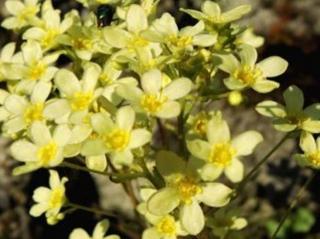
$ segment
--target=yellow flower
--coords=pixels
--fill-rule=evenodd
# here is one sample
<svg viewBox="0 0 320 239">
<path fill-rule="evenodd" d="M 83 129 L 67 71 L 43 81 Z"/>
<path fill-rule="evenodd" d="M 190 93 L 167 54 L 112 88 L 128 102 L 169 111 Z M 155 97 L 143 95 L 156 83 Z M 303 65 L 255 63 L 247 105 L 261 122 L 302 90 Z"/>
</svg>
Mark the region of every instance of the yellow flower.
<svg viewBox="0 0 320 239">
<path fill-rule="evenodd" d="M 209 121 L 212 116 L 212 112 L 208 112 L 202 111 L 194 115 L 190 115 L 187 121 L 188 126 L 189 130 L 186 132 L 191 135 L 193 135 L 194 134 L 199 137 L 205 137 L 206 135 L 208 124 Z"/>
<path fill-rule="evenodd" d="M 220 183 L 202 182 L 197 178 L 193 168 L 182 159 L 172 152 L 166 151 L 160 151 L 157 155 L 156 163 L 158 171 L 164 176 L 166 182 L 166 186 L 153 194 L 147 201 L 147 210 L 151 213 L 157 216 L 164 216 L 173 211 L 174 209 L 179 208 L 180 212 L 179 216 L 183 229 L 188 233 L 192 235 L 197 235 L 204 227 L 205 218 L 200 205 L 201 202 L 210 207 L 222 207 L 228 204 L 232 190 L 226 186 Z M 164 218 L 163 224 L 158 225 L 161 226 L 166 226 L 163 229 L 167 226 L 173 231 L 172 219 Z"/>
<path fill-rule="evenodd" d="M 320 137 L 319 137 L 315 140 L 311 133 L 304 132 L 301 134 L 300 141 L 300 148 L 303 150 L 304 154 L 295 154 L 294 157 L 298 162 L 301 166 L 308 166 L 316 169 L 320 169 Z"/>
<path fill-rule="evenodd" d="M 121 238 L 117 235 L 113 235 L 105 236 L 106 233 L 110 225 L 109 221 L 107 220 L 101 220 L 95 227 L 92 236 L 89 236 L 87 232 L 81 228 L 77 228 L 73 230 L 69 237 L 69 239 L 119 239 Z"/>
<path fill-rule="evenodd" d="M 19 93 L 31 94 L 37 82 L 40 81 L 49 82 L 54 76 L 57 70 L 57 67 L 52 66 L 60 56 L 61 52 L 56 52 L 45 55 L 43 55 L 43 52 L 39 43 L 31 40 L 27 42 L 22 45 L 22 53 L 18 54 L 14 62 L 7 69 L 6 73 L 11 80 L 17 83 L 15 87 L 15 91 Z"/>
<path fill-rule="evenodd" d="M 64 205 L 66 201 L 65 190 L 65 183 L 69 180 L 64 177 L 60 180 L 58 173 L 54 170 L 50 170 L 50 175 L 49 184 L 50 188 L 44 187 L 40 187 L 35 190 L 33 194 L 33 198 L 36 203 L 30 210 L 30 214 L 35 217 L 38 217 L 45 213 L 47 220 L 48 224 L 55 224 L 64 217 L 63 213 L 59 212 Z"/>
<path fill-rule="evenodd" d="M 264 116 L 269 117 L 273 120 L 273 125 L 277 130 L 285 132 L 290 132 L 296 130 L 300 130 L 311 133 L 320 133 L 320 104 L 316 103 L 304 108 L 304 95 L 302 91 L 298 87 L 293 85 L 289 87 L 284 91 L 283 96 L 286 105 L 282 105 L 274 101 L 269 100 L 259 103 L 256 107 L 257 112 Z"/>
<path fill-rule="evenodd" d="M 39 10 L 39 5 L 38 0 L 24 0 L 24 2 L 23 2 L 16 0 L 9 0 L 5 2 L 5 6 L 8 11 L 12 16 L 9 17 L 4 20 L 1 25 L 5 28 L 10 29 L 20 29 L 26 26 L 33 25 L 31 24 L 37 22 L 37 18 L 36 16 Z"/>
<path fill-rule="evenodd" d="M 254 149 L 263 139 L 260 133 L 253 131 L 248 131 L 241 134 L 231 140 L 229 128 L 227 122 L 222 119 L 221 115 L 217 114 L 209 121 L 206 132 L 208 141 L 197 139 L 187 141 L 187 145 L 189 150 L 193 156 L 204 161 L 205 163 L 199 171 L 204 180 L 214 180 L 220 176 L 223 171 L 232 182 L 239 182 L 243 179 L 244 173 L 244 166 L 238 157 L 250 155 Z"/>
<path fill-rule="evenodd" d="M 228 89 L 235 90 L 242 90 L 246 88 L 251 88 L 256 91 L 260 93 L 267 93 L 279 87 L 279 83 L 266 79 L 269 78 L 278 76 L 282 74 L 286 71 L 288 64 L 285 60 L 280 57 L 274 56 L 267 58 L 260 62 L 256 64 L 257 57 L 257 53 L 255 48 L 249 45 L 242 45 L 241 49 L 239 53 L 240 61 L 232 54 L 222 55 L 216 55 L 222 59 L 222 64 L 218 66 L 221 70 L 229 74 L 228 78 L 224 79 L 224 83 Z"/>
<path fill-rule="evenodd" d="M 147 39 L 153 42 L 165 43 L 173 51 L 184 51 L 187 49 L 192 50 L 193 46 L 197 46 L 208 47 L 213 45 L 217 40 L 217 34 L 211 35 L 213 34 L 202 33 L 205 28 L 203 21 L 200 21 L 195 25 L 191 27 L 186 27 L 179 30 L 174 18 L 169 14 L 165 12 L 159 19 L 155 20 L 150 28 L 145 32 L 143 34 Z"/>
<path fill-rule="evenodd" d="M 172 81 L 167 85 L 163 88 L 163 78 L 162 73 L 158 70 L 152 70 L 142 75 L 141 82 L 142 90 L 136 87 L 131 87 L 128 85 L 122 85 L 117 88 L 117 93 L 125 99 L 132 103 L 133 106 L 144 112 L 149 115 L 161 118 L 172 118 L 178 116 L 180 113 L 180 104 L 176 100 L 183 97 L 188 94 L 191 90 L 192 84 L 190 80 L 186 78 L 182 78 L 176 79 Z"/>
<path fill-rule="evenodd" d="M 226 12 L 222 13 L 221 10 L 220 6 L 216 3 L 212 1 L 206 1 L 202 4 L 201 8 L 202 12 L 190 9 L 183 9 L 181 10 L 187 13 L 196 19 L 205 21 L 207 24 L 212 25 L 219 25 L 226 24 L 233 21 L 237 20 L 248 13 L 251 9 L 251 5 L 241 5 L 237 7 Z"/>
<path fill-rule="evenodd" d="M 42 167 L 48 168 L 57 166 L 62 162 L 64 157 L 63 152 L 64 146 L 67 144 L 71 134 L 70 129 L 65 125 L 61 125 L 57 126 L 52 136 L 48 127 L 44 123 L 40 122 L 36 122 L 31 125 L 30 134 L 31 142 L 27 140 L 23 139 L 18 140 L 14 142 L 11 146 L 10 150 L 13 157 L 17 160 L 25 163 L 25 164 L 14 169 L 13 174 L 17 175 L 25 173 L 36 170 Z"/>
<path fill-rule="evenodd" d="M 138 52 L 140 48 L 150 47 L 150 42 L 141 34 L 146 30 L 148 26 L 148 21 L 147 16 L 145 10 L 141 6 L 136 4 L 130 5 L 126 14 L 125 21 L 127 30 L 121 29 L 122 28 L 112 26 L 104 28 L 103 33 L 105 41 L 111 46 L 118 49 L 123 49 L 126 55 L 128 51 L 129 54 Z"/>
<path fill-rule="evenodd" d="M 41 47 L 45 50 L 49 50 L 55 47 L 59 44 L 58 39 L 63 34 L 70 28 L 73 22 L 73 17 L 69 14 L 66 15 L 64 20 L 61 21 L 60 15 L 60 11 L 54 9 L 51 3 L 51 0 L 47 0 L 42 7 L 40 23 L 36 26 L 32 27 L 25 31 L 23 35 L 23 39 L 30 40 L 34 40 L 40 43 Z"/>
<path fill-rule="evenodd" d="M 17 133 L 23 130 L 27 130 L 34 122 L 45 122 L 48 120 L 54 120 L 62 116 L 67 113 L 62 107 L 53 114 L 50 109 L 50 103 L 46 101 L 49 96 L 52 87 L 51 83 L 39 81 L 34 87 L 30 100 L 28 98 L 14 94 L 10 94 L 6 97 L 4 101 L 3 106 L 7 113 L 7 119 L 4 123 L 3 127 L 3 131 L 7 134 L 12 134 Z"/>
<path fill-rule="evenodd" d="M 129 105 L 121 108 L 117 111 L 115 118 L 115 122 L 105 113 L 98 113 L 93 115 L 91 119 L 91 123 L 94 131 L 98 134 L 97 138 L 89 139 L 84 142 L 81 153 L 86 156 L 93 156 L 102 155 L 106 153 L 110 154 L 111 161 L 119 166 L 124 165 L 130 165 L 133 160 L 133 155 L 131 151 L 133 149 L 143 146 L 151 140 L 151 136 L 150 132 L 143 128 L 133 129 L 133 127 L 135 120 L 135 112 Z"/>
<path fill-rule="evenodd" d="M 7 69 L 10 64 L 11 63 L 13 62 L 14 54 L 16 46 L 17 45 L 13 42 L 5 45 L 2 49 L 0 55 L 0 81 L 2 81 L 10 77 L 8 74 Z"/>
<path fill-rule="evenodd" d="M 64 69 L 59 70 L 55 76 L 55 80 L 54 81 L 60 93 L 63 100 L 60 103 L 60 109 L 66 108 L 68 112 L 71 123 L 76 123 L 83 122 L 94 102 L 101 93 L 101 89 L 97 88 L 97 84 L 98 80 L 101 70 L 99 65 L 93 63 L 89 63 L 84 66 L 85 70 L 84 71 L 81 79 L 79 80 L 77 76 L 72 72 L 68 70 Z M 56 105 L 53 107 L 57 107 Z"/>
</svg>

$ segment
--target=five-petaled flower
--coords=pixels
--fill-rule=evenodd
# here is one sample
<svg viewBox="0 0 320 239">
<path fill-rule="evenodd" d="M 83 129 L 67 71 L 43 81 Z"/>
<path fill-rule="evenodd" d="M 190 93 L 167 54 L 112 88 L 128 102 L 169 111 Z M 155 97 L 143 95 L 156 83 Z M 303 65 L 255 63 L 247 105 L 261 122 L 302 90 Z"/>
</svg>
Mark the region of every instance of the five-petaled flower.
<svg viewBox="0 0 320 239">
<path fill-rule="evenodd" d="M 195 139 L 187 142 L 188 148 L 192 155 L 197 158 L 203 160 L 203 165 L 199 170 L 201 175 L 204 180 L 214 180 L 220 176 L 223 171 L 224 171 L 227 177 L 233 182 L 238 182 L 242 180 L 244 175 L 244 166 L 238 157 L 250 155 L 254 149 L 263 139 L 260 133 L 253 131 L 248 131 L 241 134 L 231 140 L 229 128 L 227 122 L 223 120 L 219 114 L 217 114 L 208 122 L 207 131 L 207 136 L 208 142 L 201 139 Z"/>
<path fill-rule="evenodd" d="M 60 178 L 57 172 L 53 170 L 49 170 L 50 174 L 49 183 L 50 188 L 44 187 L 43 186 L 36 189 L 33 194 L 33 198 L 36 204 L 32 206 L 30 210 L 30 214 L 35 217 L 38 217 L 45 213 L 47 220 L 48 224 L 54 225 L 60 220 L 64 219 L 64 214 L 59 210 L 63 207 L 67 200 L 65 194 L 65 184 L 68 180 L 66 177 Z"/>
</svg>

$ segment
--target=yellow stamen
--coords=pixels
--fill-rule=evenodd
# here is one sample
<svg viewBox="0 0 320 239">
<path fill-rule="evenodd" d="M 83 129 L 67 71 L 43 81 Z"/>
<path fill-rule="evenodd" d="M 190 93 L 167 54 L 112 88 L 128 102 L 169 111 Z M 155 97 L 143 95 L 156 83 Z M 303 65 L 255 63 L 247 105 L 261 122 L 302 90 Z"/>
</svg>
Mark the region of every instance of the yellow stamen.
<svg viewBox="0 0 320 239">
<path fill-rule="evenodd" d="M 128 48 L 133 49 L 134 51 L 134 49 L 148 46 L 149 43 L 150 42 L 145 39 L 139 36 L 136 36 L 132 38 L 128 45 Z"/>
<path fill-rule="evenodd" d="M 57 152 L 58 147 L 56 143 L 55 142 L 51 142 L 39 148 L 37 154 L 39 160 L 43 166 L 48 166 L 50 162 L 51 161 L 55 159 Z"/>
<path fill-rule="evenodd" d="M 186 47 L 192 44 L 193 39 L 192 36 L 180 36 L 182 37 L 174 36 L 170 36 L 168 39 L 171 44 L 177 47 L 182 48 Z"/>
<path fill-rule="evenodd" d="M 43 38 L 41 42 L 42 46 L 45 48 L 49 47 L 53 45 L 54 41 L 58 35 L 59 33 L 59 31 L 55 29 L 49 29 L 46 31 L 46 35 Z"/>
<path fill-rule="evenodd" d="M 312 165 L 313 166 L 317 168 L 320 168 L 320 151 L 315 151 L 317 152 L 312 153 L 307 156 L 309 161 Z"/>
<path fill-rule="evenodd" d="M 263 73 L 259 68 L 253 67 L 246 65 L 245 65 L 241 68 L 236 70 L 233 75 L 235 76 L 233 77 L 239 80 L 245 84 L 250 86 L 252 85 L 258 80 L 263 77 Z"/>
<path fill-rule="evenodd" d="M 73 39 L 73 45 L 75 49 L 80 50 L 88 50 L 92 49 L 93 45 L 91 40 L 90 39 L 80 38 L 76 38 L 78 39 Z"/>
<path fill-rule="evenodd" d="M 143 109 L 152 114 L 154 114 L 158 112 L 162 107 L 165 102 L 167 101 L 167 97 L 163 96 L 158 97 L 158 96 L 150 94 L 146 94 L 142 96 L 141 101 L 141 105 Z"/>
<path fill-rule="evenodd" d="M 194 126 L 193 127 L 195 132 L 200 135 L 204 136 L 206 133 L 207 129 L 208 119 L 204 116 L 206 115 L 200 114 L 197 118 L 194 123 Z"/>
<path fill-rule="evenodd" d="M 107 147 L 115 151 L 121 151 L 125 149 L 128 145 L 130 138 L 130 132 L 126 131 L 122 129 L 114 129 L 112 132 L 102 137 Z"/>
<path fill-rule="evenodd" d="M 188 204 L 192 203 L 192 198 L 203 191 L 200 185 L 198 185 L 194 179 L 189 177 L 182 176 L 178 178 L 175 183 L 174 182 L 176 188 L 178 189 L 179 195 L 181 199 L 184 203 Z"/>
<path fill-rule="evenodd" d="M 233 158 L 236 153 L 235 149 L 228 143 L 218 143 L 213 145 L 209 158 L 209 162 L 213 163 L 214 165 L 222 167 L 226 167 L 230 165 Z"/>
<path fill-rule="evenodd" d="M 26 6 L 17 16 L 18 20 L 21 22 L 27 21 L 30 18 L 35 16 L 38 11 L 39 10 L 37 6 Z"/>
<path fill-rule="evenodd" d="M 84 110 L 88 108 L 93 98 L 93 96 L 92 92 L 75 92 L 71 100 L 71 106 L 72 110 L 77 111 L 79 111 Z"/>
<path fill-rule="evenodd" d="M 24 113 L 24 120 L 28 125 L 36 121 L 40 121 L 44 119 L 43 114 L 43 110 L 44 106 L 43 103 L 38 103 L 28 106 Z"/>
<path fill-rule="evenodd" d="M 156 227 L 159 233 L 163 234 L 167 236 L 175 236 L 176 234 L 176 224 L 175 220 L 172 216 L 168 215 L 161 219 L 160 222 L 157 223 Z"/>
<path fill-rule="evenodd" d="M 48 205 L 49 207 L 49 209 L 61 208 L 65 201 L 65 191 L 63 187 L 57 187 L 51 191 L 51 193 Z"/>
<path fill-rule="evenodd" d="M 39 63 L 35 63 L 31 68 L 30 66 L 29 73 L 29 79 L 32 80 L 39 80 L 40 77 L 41 79 L 41 77 L 45 72 L 47 67 L 42 63 L 40 61 Z"/>
</svg>

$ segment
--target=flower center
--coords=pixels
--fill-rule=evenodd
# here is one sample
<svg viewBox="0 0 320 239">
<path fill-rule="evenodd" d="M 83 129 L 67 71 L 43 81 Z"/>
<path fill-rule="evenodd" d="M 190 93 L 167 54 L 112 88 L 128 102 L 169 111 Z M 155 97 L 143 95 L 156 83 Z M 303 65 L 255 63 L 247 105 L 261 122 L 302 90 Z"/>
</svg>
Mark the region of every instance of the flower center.
<svg viewBox="0 0 320 239">
<path fill-rule="evenodd" d="M 208 120 L 204 118 L 201 117 L 197 119 L 194 125 L 194 129 L 197 134 L 201 135 L 205 135 L 207 130 L 207 126 Z"/>
<path fill-rule="evenodd" d="M 161 219 L 159 223 L 156 226 L 157 229 L 159 233 L 164 234 L 168 236 L 175 236 L 176 234 L 176 224 L 175 220 L 172 216 L 168 215 Z"/>
<path fill-rule="evenodd" d="M 44 105 L 41 103 L 38 103 L 31 105 L 25 110 L 24 115 L 24 120 L 28 125 L 35 121 L 39 121 L 43 120 L 43 111 Z"/>
<path fill-rule="evenodd" d="M 319 168 L 320 166 L 320 151 L 315 151 L 317 152 L 311 153 L 312 154 L 308 155 L 308 159 L 311 164 L 315 167 Z"/>
<path fill-rule="evenodd" d="M 177 47 L 181 48 L 186 47 L 192 44 L 192 40 L 193 40 L 192 36 L 183 36 L 179 37 L 175 36 L 170 36 L 169 39 L 170 43 Z"/>
<path fill-rule="evenodd" d="M 39 160 L 43 166 L 47 166 L 51 160 L 52 161 L 56 156 L 57 152 L 57 145 L 55 142 L 51 142 L 39 148 L 37 154 Z"/>
<path fill-rule="evenodd" d="M 92 92 L 75 92 L 71 100 L 71 106 L 72 110 L 77 111 L 79 111 L 87 109 L 90 104 L 92 100 L 93 96 Z"/>
<path fill-rule="evenodd" d="M 144 110 L 152 114 L 153 114 L 159 111 L 164 103 L 167 101 L 167 97 L 163 96 L 157 97 L 156 95 L 146 94 L 142 96 L 141 101 L 141 105 Z"/>
<path fill-rule="evenodd" d="M 27 6 L 17 15 L 18 19 L 20 22 L 24 22 L 24 21 L 28 20 L 28 18 L 34 17 L 38 11 L 38 7 L 34 6 Z"/>
<path fill-rule="evenodd" d="M 130 138 L 130 132 L 126 131 L 122 129 L 114 129 L 111 133 L 103 137 L 103 139 L 107 147 L 115 151 L 120 151 L 124 150 L 127 146 L 129 142 Z"/>
<path fill-rule="evenodd" d="M 228 143 L 217 143 L 219 144 L 214 144 L 209 157 L 209 162 L 210 162 L 217 166 L 224 167 L 225 167 L 229 166 L 232 160 L 232 159 L 236 152 L 234 148 Z"/>
<path fill-rule="evenodd" d="M 40 63 L 37 63 L 33 66 L 30 68 L 29 73 L 29 79 L 32 80 L 38 80 L 44 73 L 46 69 L 46 67 L 43 63 L 39 62 Z"/>
<path fill-rule="evenodd" d="M 202 192 L 202 188 L 198 185 L 194 179 L 189 177 L 182 177 L 177 180 L 176 185 L 177 188 L 181 199 L 184 203 L 188 204 L 192 203 L 192 198 L 198 194 Z"/>
<path fill-rule="evenodd" d="M 76 38 L 78 39 L 73 39 L 73 45 L 75 49 L 80 50 L 87 50 L 92 49 L 92 41 L 90 39 L 80 38 Z"/>
<path fill-rule="evenodd" d="M 134 36 L 136 37 L 133 37 L 129 43 L 128 48 L 134 49 L 148 46 L 149 42 L 145 39 L 144 38 L 139 36 Z"/>
<path fill-rule="evenodd" d="M 236 70 L 234 74 L 234 77 L 242 82 L 247 85 L 253 85 L 257 80 L 263 76 L 263 75 L 262 71 L 258 68 L 253 67 L 246 65 L 245 65 L 241 68 Z"/>
<path fill-rule="evenodd" d="M 56 188 L 51 191 L 51 195 L 49 201 L 49 209 L 61 208 L 65 200 L 65 192 L 64 188 L 60 186 Z"/>
<path fill-rule="evenodd" d="M 288 121 L 289 119 L 290 124 L 294 124 L 295 125 L 300 129 L 302 129 L 303 125 L 306 121 L 310 120 L 311 119 L 307 117 L 307 116 L 302 113 L 304 112 L 298 112 L 298 114 L 292 115 L 292 114 L 287 116 Z"/>
<path fill-rule="evenodd" d="M 50 47 L 54 42 L 54 41 L 59 33 L 57 30 L 53 29 L 49 29 L 46 31 L 46 35 L 43 38 L 41 42 L 42 46 L 46 48 L 46 47 Z"/>
</svg>

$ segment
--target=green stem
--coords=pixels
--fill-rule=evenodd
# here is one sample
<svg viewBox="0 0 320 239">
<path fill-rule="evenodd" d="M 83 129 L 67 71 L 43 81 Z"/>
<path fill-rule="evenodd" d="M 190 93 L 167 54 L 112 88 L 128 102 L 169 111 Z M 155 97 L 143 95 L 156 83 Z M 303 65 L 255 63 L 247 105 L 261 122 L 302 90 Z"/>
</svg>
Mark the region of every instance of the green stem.
<svg viewBox="0 0 320 239">
<path fill-rule="evenodd" d="M 238 192 L 241 192 L 248 182 L 252 177 L 260 168 L 270 157 L 284 142 L 288 139 L 291 134 L 289 133 L 287 133 L 269 152 L 259 161 L 251 171 L 247 174 L 243 180 L 239 185 L 236 190 L 236 195 L 238 195 Z"/>
<path fill-rule="evenodd" d="M 143 158 L 139 158 L 139 163 L 144 173 L 146 178 L 157 188 L 161 188 L 162 185 L 161 184 L 154 176 L 149 170 Z"/>
<path fill-rule="evenodd" d="M 310 184 L 315 177 L 316 175 L 316 173 L 314 172 L 303 185 L 300 189 L 296 195 L 292 200 L 289 207 L 286 212 L 284 216 L 282 218 L 278 226 L 273 234 L 271 239 L 275 239 L 280 230 L 291 213 L 298 203 L 306 189 Z"/>
<path fill-rule="evenodd" d="M 143 172 L 137 172 L 135 173 L 124 174 L 116 173 L 112 174 L 110 179 L 112 180 L 110 181 L 117 183 L 121 183 L 128 180 L 136 179 L 141 177 L 145 177 L 145 173 Z"/>
<path fill-rule="evenodd" d="M 226 98 L 229 96 L 230 92 L 227 92 L 223 93 L 215 95 L 202 95 L 201 97 L 205 99 L 205 100 L 209 100 L 214 101 Z"/>
<path fill-rule="evenodd" d="M 65 167 L 73 169 L 87 172 L 92 173 L 98 174 L 106 176 L 111 176 L 113 175 L 107 172 L 102 172 L 94 170 L 92 170 L 82 166 L 68 162 L 64 162 L 59 166 L 64 167 Z"/>
<path fill-rule="evenodd" d="M 107 216 L 110 217 L 117 218 L 119 217 L 109 212 L 102 211 L 101 209 L 92 208 L 78 204 L 74 203 L 68 202 L 67 206 L 69 206 L 75 209 L 89 212 L 94 214 Z"/>
</svg>

